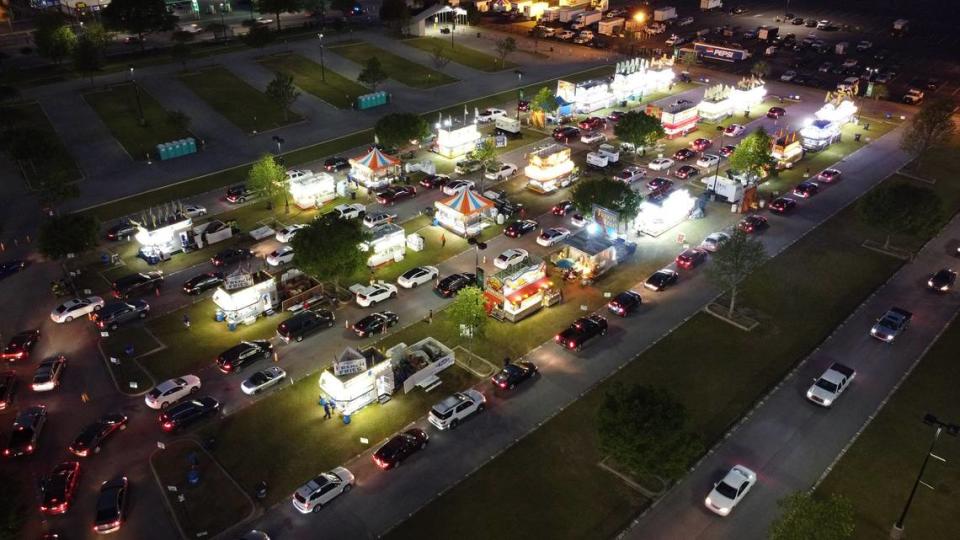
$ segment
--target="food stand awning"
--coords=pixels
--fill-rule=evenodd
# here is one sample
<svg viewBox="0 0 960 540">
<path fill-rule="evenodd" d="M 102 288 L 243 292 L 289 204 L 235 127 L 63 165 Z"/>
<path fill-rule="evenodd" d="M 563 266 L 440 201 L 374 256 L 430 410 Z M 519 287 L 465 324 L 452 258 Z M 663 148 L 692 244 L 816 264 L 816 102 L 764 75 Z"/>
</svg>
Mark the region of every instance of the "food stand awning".
<svg viewBox="0 0 960 540">
<path fill-rule="evenodd" d="M 374 145 L 365 154 L 349 160 L 351 166 L 350 177 L 368 188 L 375 188 L 387 185 L 396 177 L 399 172 L 400 160 L 386 154 Z"/>
<path fill-rule="evenodd" d="M 435 202 L 437 223 L 461 235 L 468 236 L 479 234 L 482 224 L 482 218 L 485 212 L 489 212 L 495 206 L 493 202 L 485 197 L 471 190 L 465 190 L 449 198 Z"/>
</svg>

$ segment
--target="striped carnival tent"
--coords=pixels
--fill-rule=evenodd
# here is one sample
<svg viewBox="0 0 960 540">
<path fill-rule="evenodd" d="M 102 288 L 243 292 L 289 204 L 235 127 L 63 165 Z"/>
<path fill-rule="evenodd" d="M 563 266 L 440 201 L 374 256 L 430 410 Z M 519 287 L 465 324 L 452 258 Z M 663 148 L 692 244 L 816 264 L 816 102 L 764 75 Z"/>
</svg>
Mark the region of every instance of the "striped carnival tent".
<svg viewBox="0 0 960 540">
<path fill-rule="evenodd" d="M 483 218 L 491 214 L 495 204 L 489 199 L 472 190 L 464 190 L 454 196 L 435 202 L 437 223 L 461 236 L 473 236 L 481 232 Z"/>
<path fill-rule="evenodd" d="M 349 177 L 368 188 L 381 187 L 388 184 L 399 174 L 400 160 L 385 153 L 374 145 L 363 155 L 349 159 L 351 169 Z"/>
</svg>

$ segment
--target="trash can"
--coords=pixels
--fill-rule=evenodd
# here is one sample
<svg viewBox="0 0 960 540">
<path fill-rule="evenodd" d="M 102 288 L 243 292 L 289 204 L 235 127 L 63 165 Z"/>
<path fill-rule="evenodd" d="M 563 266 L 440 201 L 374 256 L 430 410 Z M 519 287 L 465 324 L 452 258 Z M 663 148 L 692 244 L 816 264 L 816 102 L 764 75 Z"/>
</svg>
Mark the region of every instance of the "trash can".
<svg viewBox="0 0 960 540">
<path fill-rule="evenodd" d="M 228 325 L 228 330 L 232 332 L 233 332 L 236 330 L 237 326 L 238 325 L 234 322 L 229 322 Z"/>
<path fill-rule="evenodd" d="M 345 425 L 349 425 L 351 421 L 351 416 L 347 414 L 344 414 L 342 417 L 343 424 Z"/>
<path fill-rule="evenodd" d="M 215 313 L 215 321 L 218 322 L 223 322 L 225 319 L 225 313 L 221 310 L 217 309 Z"/>
</svg>

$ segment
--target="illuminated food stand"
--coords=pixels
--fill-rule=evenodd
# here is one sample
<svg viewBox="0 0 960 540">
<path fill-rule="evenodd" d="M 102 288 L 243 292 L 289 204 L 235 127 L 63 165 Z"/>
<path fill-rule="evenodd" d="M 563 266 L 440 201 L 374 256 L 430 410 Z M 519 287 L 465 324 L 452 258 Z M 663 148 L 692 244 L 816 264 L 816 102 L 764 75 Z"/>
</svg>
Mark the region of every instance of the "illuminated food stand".
<svg viewBox="0 0 960 540">
<path fill-rule="evenodd" d="M 315 208 L 320 206 L 336 197 L 336 181 L 333 176 L 325 172 L 313 173 L 288 180 L 289 193 L 295 204 L 300 208 L 305 210 Z"/>
<path fill-rule="evenodd" d="M 546 305 L 551 305 L 559 301 L 559 291 L 552 288 L 552 284 L 547 275 L 545 261 L 534 257 L 529 257 L 523 261 L 491 275 L 485 276 L 484 293 L 488 310 L 492 316 L 500 320 L 516 322 L 534 313 Z"/>
<path fill-rule="evenodd" d="M 484 220 L 492 215 L 495 205 L 491 200 L 468 188 L 451 197 L 435 202 L 435 219 L 437 224 L 463 237 L 470 237 L 478 235 L 486 224 Z"/>
<path fill-rule="evenodd" d="M 672 57 L 666 56 L 652 60 L 638 58 L 617 62 L 614 77 L 610 85 L 610 90 L 615 101 L 622 101 L 632 99 L 641 99 L 646 95 L 656 92 L 668 90 L 674 80 L 673 61 Z"/>
<path fill-rule="evenodd" d="M 400 174 L 400 160 L 386 154 L 376 147 L 371 147 L 365 154 L 349 160 L 351 167 L 348 177 L 369 189 L 375 189 L 389 185 Z"/>
<path fill-rule="evenodd" d="M 398 262 L 403 260 L 406 248 L 406 236 L 403 227 L 393 223 L 388 223 L 375 227 L 371 232 L 371 237 L 368 241 L 361 243 L 360 250 L 371 253 L 366 263 L 370 267 L 376 267 L 391 261 Z"/>
<path fill-rule="evenodd" d="M 806 121 L 804 126 L 800 131 L 803 148 L 809 151 L 819 151 L 840 139 L 843 125 L 855 120 L 857 109 L 853 101 L 846 99 L 842 93 L 835 96 L 828 92 L 827 97 L 828 102 L 819 110 L 815 114 L 815 119 Z"/>
<path fill-rule="evenodd" d="M 775 161 L 777 169 L 787 169 L 792 168 L 794 164 L 802 159 L 804 155 L 804 149 L 798 136 L 797 132 L 793 131 L 788 132 L 784 131 L 779 131 L 772 142 L 771 153 L 771 157 Z"/>
<path fill-rule="evenodd" d="M 374 401 L 386 402 L 392 394 L 394 387 L 393 372 L 390 361 L 376 349 L 370 348 L 361 351 L 348 347 L 335 357 L 330 367 L 322 371 L 319 381 L 322 396 L 341 414 L 350 415 Z"/>
<path fill-rule="evenodd" d="M 696 199 L 685 189 L 669 192 L 665 198 L 646 198 L 640 203 L 636 220 L 639 234 L 643 234 L 653 237 L 659 236 L 687 219 L 696 204 Z"/>
<path fill-rule="evenodd" d="M 660 113 L 660 120 L 665 132 L 666 137 L 670 139 L 680 137 L 694 130 L 699 120 L 698 105 L 692 102 L 682 100 L 674 103 L 662 109 Z"/>
<path fill-rule="evenodd" d="M 441 156 L 452 159 L 462 156 L 475 149 L 482 136 L 475 121 L 459 125 L 453 119 L 449 118 L 445 121 L 436 123 L 437 137 L 435 143 L 435 151 Z"/>
<path fill-rule="evenodd" d="M 231 325 L 239 323 L 252 324 L 259 316 L 275 309 L 280 305 L 277 283 L 274 277 L 264 271 L 250 272 L 238 270 L 226 276 L 224 283 L 216 290 L 212 298 L 218 309 L 217 320 L 224 320 Z"/>
<path fill-rule="evenodd" d="M 569 184 L 576 165 L 571 158 L 571 148 L 560 144 L 551 144 L 528 155 L 528 163 L 523 172 L 529 179 L 527 187 L 536 192 L 544 194 L 551 193 Z"/>
<path fill-rule="evenodd" d="M 586 227 L 564 239 L 560 250 L 550 258 L 556 266 L 567 272 L 569 276 L 577 277 L 585 281 L 590 281 L 594 280 L 618 264 L 618 259 L 614 241 L 597 227 Z"/>
<path fill-rule="evenodd" d="M 156 219 L 144 219 L 140 222 L 132 221 L 138 229 L 134 236 L 140 246 L 139 255 L 150 263 L 168 259 L 171 254 L 181 251 L 191 243 L 193 223 L 191 218 L 178 214 L 168 220 L 164 220 L 158 223 Z"/>
<path fill-rule="evenodd" d="M 767 93 L 763 79 L 752 76 L 740 80 L 736 86 L 731 90 L 730 97 L 734 112 L 742 111 L 746 113 L 753 107 L 762 103 Z"/>
<path fill-rule="evenodd" d="M 568 111 L 561 110 L 561 114 L 578 113 L 586 114 L 600 109 L 612 106 L 614 97 L 610 86 L 610 82 L 606 80 L 592 80 L 576 83 L 562 80 L 558 82 L 556 95 L 570 107 Z"/>
<path fill-rule="evenodd" d="M 704 97 L 698 106 L 698 113 L 700 117 L 707 121 L 716 122 L 733 114 L 733 101 L 731 97 L 733 90 L 732 86 L 721 84 L 706 88 L 704 93 Z"/>
</svg>

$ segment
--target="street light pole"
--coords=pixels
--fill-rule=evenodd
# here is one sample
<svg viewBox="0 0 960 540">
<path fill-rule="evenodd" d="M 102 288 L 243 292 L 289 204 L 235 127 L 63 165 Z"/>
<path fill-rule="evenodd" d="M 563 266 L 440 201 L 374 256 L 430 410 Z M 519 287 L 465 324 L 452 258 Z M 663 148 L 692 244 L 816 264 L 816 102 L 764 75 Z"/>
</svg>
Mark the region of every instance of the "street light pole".
<svg viewBox="0 0 960 540">
<path fill-rule="evenodd" d="M 717 155 L 718 159 L 715 170 L 715 177 L 719 176 L 719 171 L 721 155 L 721 151 L 723 147 L 724 137 L 725 131 L 723 125 L 717 126 L 716 130 L 720 133 L 720 142 L 717 151 Z"/>
<path fill-rule="evenodd" d="M 139 87 L 134 77 L 134 65 L 129 66 L 130 79 L 134 87 L 139 117 L 138 118 L 139 123 L 141 126 L 145 125 L 145 121 Z"/>
<path fill-rule="evenodd" d="M 324 83 L 325 81 L 325 71 L 324 52 L 324 48 L 322 40 L 324 36 L 322 33 L 318 33 L 317 35 L 320 43 L 320 48 L 321 70 L 321 78 Z"/>
<path fill-rule="evenodd" d="M 221 21 L 221 25 L 222 39 L 225 40 L 226 38 L 226 31 L 227 29 L 224 20 L 224 3 L 220 1 L 219 6 L 219 12 Z"/>
</svg>

